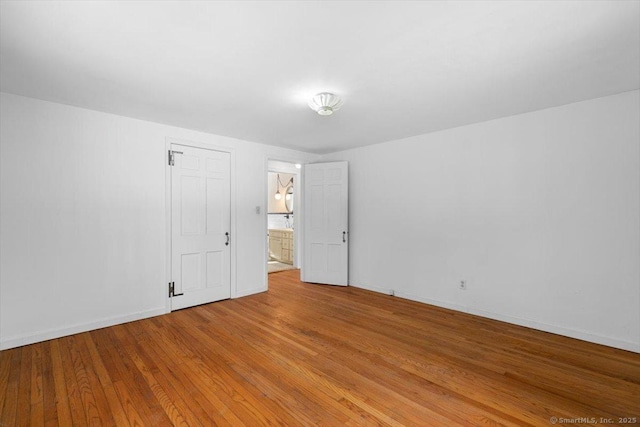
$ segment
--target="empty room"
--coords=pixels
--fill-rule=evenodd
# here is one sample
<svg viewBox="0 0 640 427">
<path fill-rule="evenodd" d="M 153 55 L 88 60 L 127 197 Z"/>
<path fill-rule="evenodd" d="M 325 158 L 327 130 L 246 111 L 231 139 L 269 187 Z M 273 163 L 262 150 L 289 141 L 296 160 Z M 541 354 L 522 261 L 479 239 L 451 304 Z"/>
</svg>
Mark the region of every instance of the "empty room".
<svg viewBox="0 0 640 427">
<path fill-rule="evenodd" d="M 0 426 L 465 426 L 640 425 L 640 0 L 568 1 L 34 1 L 0 0 Z"/>
</svg>

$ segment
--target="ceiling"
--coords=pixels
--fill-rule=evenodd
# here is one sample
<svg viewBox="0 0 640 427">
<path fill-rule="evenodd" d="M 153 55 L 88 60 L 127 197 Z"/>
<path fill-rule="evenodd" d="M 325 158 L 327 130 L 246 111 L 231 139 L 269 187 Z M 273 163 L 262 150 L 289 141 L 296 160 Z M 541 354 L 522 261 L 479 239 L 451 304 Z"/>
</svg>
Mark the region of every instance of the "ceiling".
<svg viewBox="0 0 640 427">
<path fill-rule="evenodd" d="M 640 1 L 565 1 L 414 1 L 186 2 L 152 1 L 127 2 L 1 1 L 0 12 L 0 89 L 6 92 L 253 141 L 318 153 L 325 153 L 392 140 L 640 88 Z M 344 107 L 332 116 L 318 116 L 307 105 L 308 98 L 320 91 L 332 91 L 344 98 Z"/>
</svg>

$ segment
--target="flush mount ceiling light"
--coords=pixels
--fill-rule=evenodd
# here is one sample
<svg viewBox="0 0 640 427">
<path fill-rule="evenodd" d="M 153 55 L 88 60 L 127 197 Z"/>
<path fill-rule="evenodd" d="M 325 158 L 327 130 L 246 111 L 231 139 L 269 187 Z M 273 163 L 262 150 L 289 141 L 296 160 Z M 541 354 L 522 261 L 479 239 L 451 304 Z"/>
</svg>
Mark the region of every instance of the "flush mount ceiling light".
<svg viewBox="0 0 640 427">
<path fill-rule="evenodd" d="M 343 103 L 341 99 L 337 95 L 330 93 L 326 92 L 322 92 L 317 94 L 310 100 L 308 105 L 315 111 L 320 115 L 331 115 L 341 107 Z"/>
</svg>

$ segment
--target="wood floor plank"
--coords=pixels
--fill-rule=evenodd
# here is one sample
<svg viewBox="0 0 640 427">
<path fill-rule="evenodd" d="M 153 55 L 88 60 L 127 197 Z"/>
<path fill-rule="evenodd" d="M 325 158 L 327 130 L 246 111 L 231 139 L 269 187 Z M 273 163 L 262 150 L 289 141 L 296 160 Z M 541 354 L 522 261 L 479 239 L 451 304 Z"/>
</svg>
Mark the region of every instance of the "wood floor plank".
<svg viewBox="0 0 640 427">
<path fill-rule="evenodd" d="M 449 407 L 453 395 L 445 389 L 405 371 L 394 370 L 395 365 L 389 363 L 374 353 L 369 353 L 337 339 L 333 339 L 326 334 L 331 328 L 327 328 L 323 331 L 318 330 L 322 335 L 309 333 L 299 334 L 301 338 L 310 342 L 322 341 L 331 343 L 331 352 L 327 353 L 323 366 L 332 367 L 331 358 L 336 358 L 334 353 L 338 352 L 341 356 L 338 360 L 355 373 L 365 378 L 376 378 L 382 387 L 397 391 L 407 398 L 415 398 L 415 390 L 419 389 L 421 393 L 419 399 L 424 408 L 446 416 L 450 419 L 457 419 L 461 424 L 465 420 L 473 420 L 476 424 L 493 422 L 505 425 L 520 425 L 520 423 L 484 409 L 468 405 L 459 399 L 454 409 Z M 263 352 L 268 353 L 272 351 L 269 347 L 262 349 Z M 253 312 L 260 309 L 254 306 Z M 289 324 L 280 327 L 289 328 Z"/>
<path fill-rule="evenodd" d="M 114 411 L 114 419 L 118 420 L 123 418 L 127 422 L 122 422 L 121 425 L 138 426 L 144 426 L 148 419 L 144 413 L 144 408 L 139 408 L 142 415 L 136 409 L 136 404 L 131 398 L 126 384 L 128 377 L 123 380 L 121 379 L 119 359 L 111 353 L 113 344 L 106 336 L 106 330 L 91 331 L 91 340 L 95 348 L 94 352 L 100 359 L 101 364 L 104 366 L 105 372 L 98 368 L 96 369 L 105 389 L 105 394 L 113 399 L 115 398 L 119 403 Z"/>
<path fill-rule="evenodd" d="M 160 403 L 171 423 L 175 426 L 184 427 L 201 425 L 186 407 L 181 408 L 174 403 L 175 400 L 170 397 L 165 389 L 160 383 L 150 367 L 156 366 L 153 362 L 143 360 L 144 354 L 144 349 L 137 347 L 131 339 L 129 334 L 126 328 L 120 328 L 115 331 L 116 335 L 131 358 L 138 370 L 142 375 L 152 391 L 155 397 Z M 172 391 L 168 389 L 169 393 Z"/>
<path fill-rule="evenodd" d="M 21 369 L 21 348 L 6 350 L 7 354 L 7 359 L 10 359 L 9 367 L 9 375 L 5 377 L 7 382 L 5 387 L 0 387 L 0 389 L 4 389 L 5 393 L 3 401 L 2 410 L 0 414 L 0 425 L 12 426 L 17 425 L 18 394 Z"/>
<path fill-rule="evenodd" d="M 558 394 L 565 395 L 579 395 L 581 390 L 597 387 L 605 394 L 597 399 L 602 403 L 606 403 L 612 410 L 625 411 L 625 407 L 619 407 L 620 399 L 619 390 L 623 396 L 629 393 L 636 385 L 631 381 L 621 378 L 617 375 L 609 375 L 596 370 L 585 369 L 579 366 L 571 365 L 533 353 L 526 353 L 529 362 L 525 367 L 518 362 L 523 355 L 520 350 L 515 350 L 509 347 L 502 351 L 498 351 L 483 340 L 472 341 L 475 353 L 474 360 L 480 360 L 487 354 L 493 353 L 493 362 L 499 365 L 499 371 L 524 381 L 534 378 L 538 387 L 553 388 L 553 384 L 562 384 L 561 388 L 556 387 L 553 391 Z M 468 339 L 463 340 L 459 337 L 441 336 L 438 342 L 431 340 L 430 344 L 443 348 L 443 342 L 454 348 L 455 343 L 459 346 L 455 351 L 460 353 L 461 348 L 467 347 L 470 343 Z M 559 367 L 556 374 L 557 378 L 547 380 L 549 364 Z M 590 395 L 581 395 L 581 401 L 587 405 L 591 403 Z M 406 325 L 411 330 L 417 330 L 416 324 L 410 322 Z M 422 335 L 413 338 L 425 341 L 432 338 Z M 577 377 L 581 379 L 580 384 L 576 384 L 568 379 Z M 450 357 L 455 357 L 452 353 L 448 353 Z"/>
<path fill-rule="evenodd" d="M 313 393 L 313 400 L 305 393 L 300 392 L 304 385 L 299 383 L 299 387 L 292 387 L 296 382 L 296 378 L 291 378 L 288 370 L 279 369 L 266 354 L 258 352 L 253 348 L 247 347 L 240 358 L 222 347 L 217 352 L 219 357 L 224 358 L 243 379 L 262 395 L 277 402 L 281 408 L 275 407 L 274 411 L 280 411 L 284 408 L 287 414 L 292 416 L 297 424 L 312 425 L 319 423 L 330 413 L 334 422 L 342 419 L 339 413 L 335 412 L 331 406 L 322 406 L 317 404 L 316 400 L 323 397 Z M 211 326 L 201 326 L 198 336 L 207 339 L 231 342 L 236 338 L 244 344 L 250 345 L 246 335 L 232 327 L 225 321 L 220 327 L 224 330 L 211 335 Z M 223 331 L 230 332 L 230 328 L 234 330 L 233 335 L 225 335 Z M 281 384 L 287 384 L 285 389 Z"/>
<path fill-rule="evenodd" d="M 99 423 L 103 426 L 108 427 L 117 425 L 114 419 L 113 414 L 108 402 L 104 388 L 96 372 L 96 364 L 94 364 L 86 344 L 87 338 L 91 335 L 88 333 L 83 333 L 75 336 L 71 344 L 77 360 L 75 362 L 78 366 L 76 373 L 80 375 L 79 382 L 82 381 L 82 387 L 86 390 L 83 392 L 85 408 L 89 407 L 90 410 L 84 409 L 90 425 Z"/>
<path fill-rule="evenodd" d="M 104 365 L 101 357 L 96 347 L 91 334 L 83 334 L 85 345 L 91 362 L 86 361 L 91 364 L 96 374 L 101 387 L 103 391 L 112 415 L 114 421 L 116 425 L 125 427 L 130 426 L 129 420 L 119 399 L 108 371 Z"/>
<path fill-rule="evenodd" d="M 60 340 L 51 340 L 50 343 L 52 365 L 55 393 L 54 399 L 56 403 L 56 413 L 59 425 L 63 426 L 72 425 L 72 418 L 70 405 L 68 399 L 68 394 L 66 385 L 66 381 L 64 373 L 64 367 L 60 350 Z"/>
<path fill-rule="evenodd" d="M 264 341 L 265 334 L 269 334 L 269 330 L 263 330 L 260 334 L 263 340 L 255 340 L 255 344 L 258 354 L 268 355 L 270 359 L 279 363 L 289 372 L 296 372 L 300 375 L 308 376 L 315 375 L 314 380 L 318 375 L 325 378 L 334 378 L 336 384 L 345 383 L 353 383 L 352 379 L 346 379 L 342 381 L 339 379 L 335 380 L 336 373 L 332 371 L 338 370 L 345 374 L 350 374 L 349 369 L 344 369 L 343 365 L 337 366 L 329 359 L 318 353 L 313 357 L 308 357 L 303 353 L 296 355 L 289 346 L 286 352 L 281 352 L 275 342 L 266 341 L 265 345 L 261 345 L 261 341 Z M 389 392 L 382 384 L 376 395 L 384 400 L 385 396 Z M 403 412 L 402 416 L 407 417 L 411 416 L 410 410 L 412 406 L 410 402 Z M 235 319 L 254 326 L 254 329 L 258 329 L 256 323 L 249 322 L 247 318 Z M 322 371 L 315 371 L 313 366 L 320 360 L 323 367 Z M 361 402 L 365 400 L 361 394 L 356 398 L 354 394 L 352 399 Z M 437 419 L 437 415 L 433 413 L 429 413 L 428 418 L 433 419 Z M 362 381 L 368 382 L 366 374 L 362 376 Z M 274 334 L 275 338 L 282 336 L 282 333 Z M 228 309 L 230 315 L 234 316 L 234 311 Z M 277 330 L 276 325 L 272 325 L 271 330 Z M 399 395 L 395 395 L 396 400 L 403 398 Z M 306 346 L 297 345 L 298 348 L 305 348 Z M 424 412 L 428 412 L 427 408 L 422 408 Z M 252 333 L 248 329 L 245 333 Z M 302 366 L 307 370 L 301 370 Z M 379 385 L 375 383 L 374 388 Z M 289 356 L 293 354 L 293 359 Z M 379 406 L 384 406 L 381 402 Z M 367 408 L 372 408 L 368 404 Z M 351 393 L 355 392 L 352 388 Z M 312 374 L 309 370 L 314 371 Z M 309 359 L 313 359 L 312 363 Z"/>
<path fill-rule="evenodd" d="M 133 426 L 144 426 L 148 425 L 161 426 L 171 426 L 171 422 L 164 412 L 160 404 L 155 398 L 152 391 L 141 375 L 115 335 L 114 330 L 123 326 L 120 325 L 91 332 L 92 336 L 95 340 L 105 366 L 108 370 L 113 381 L 113 385 L 121 401 L 129 422 Z"/>
<path fill-rule="evenodd" d="M 55 382 L 51 349 L 50 342 L 44 342 L 42 345 L 42 383 L 43 405 L 43 419 L 45 427 L 55 427 L 59 425 L 56 404 L 56 397 Z"/>
<path fill-rule="evenodd" d="M 244 423 L 256 422 L 261 425 L 288 425 L 282 417 L 290 418 L 289 414 L 276 413 L 270 410 L 264 400 L 259 397 L 260 393 L 253 393 L 243 379 L 228 369 L 228 363 L 207 365 L 201 361 L 205 351 L 217 351 L 224 348 L 223 346 L 216 347 L 217 342 L 205 349 L 201 348 L 201 341 L 206 340 L 207 336 L 200 334 L 197 328 L 178 327 L 177 325 L 183 325 L 186 316 L 183 312 L 179 316 L 175 316 L 172 324 L 165 325 L 165 329 L 172 333 L 171 338 L 174 342 L 191 343 L 192 353 L 185 358 L 186 364 L 199 379 L 221 391 L 215 395 Z M 220 340 L 229 344 L 230 340 L 228 336 L 225 341 Z"/>
<path fill-rule="evenodd" d="M 487 391 L 491 389 L 491 381 L 487 382 L 487 386 L 484 394 L 478 386 L 483 383 L 485 376 L 496 377 L 492 374 L 502 375 L 506 372 L 502 366 L 498 369 L 492 367 L 481 376 L 477 375 L 483 372 L 482 368 L 487 366 L 483 363 L 478 363 L 479 358 L 472 352 L 463 348 L 458 348 L 443 355 L 441 350 L 446 343 L 442 342 L 436 344 L 429 342 L 426 346 L 427 352 L 414 351 L 411 347 L 418 343 L 425 344 L 415 336 L 410 339 L 395 343 L 394 347 L 376 348 L 375 351 L 393 358 L 399 363 L 405 363 L 405 369 L 413 371 L 418 366 L 416 373 L 418 376 L 423 372 L 430 372 L 427 378 L 456 393 L 460 390 L 464 390 L 470 387 L 472 382 L 476 384 L 476 389 L 482 394 L 483 398 L 491 395 Z M 444 370 L 464 372 L 471 369 L 472 374 L 461 376 L 448 375 L 444 376 L 438 375 Z M 522 404 L 521 399 L 511 401 L 516 406 L 508 411 L 518 413 Z M 460 357 L 461 353 L 472 360 L 470 364 L 461 362 Z M 496 410 L 500 410 L 498 404 L 494 405 L 487 399 L 485 403 Z M 500 406 L 510 400 L 508 396 L 503 396 L 500 400 Z M 522 396 L 527 390 L 520 385 L 514 389 L 523 389 L 518 393 Z M 372 340 L 377 340 L 377 333 L 374 333 Z M 555 395 L 552 400 L 558 400 Z M 582 411 L 590 408 L 583 407 Z M 504 388 L 509 389 L 505 383 Z M 407 360 L 406 355 L 411 356 Z M 398 349 L 402 350 L 399 354 Z"/>
<path fill-rule="evenodd" d="M 106 407 L 106 400 L 104 397 L 104 392 L 100 386 L 90 365 L 85 366 L 85 362 L 82 357 L 82 352 L 80 348 L 83 341 L 81 334 L 68 337 L 67 342 L 68 349 L 77 383 L 84 414 L 88 425 L 98 425 L 115 426 L 111 413 Z"/>
<path fill-rule="evenodd" d="M 488 398 L 494 394 L 491 381 L 496 377 L 491 371 L 487 373 L 494 378 L 485 382 L 487 386 L 484 392 L 479 386 L 485 378 L 477 376 L 480 366 L 474 365 L 474 358 L 471 358 L 471 365 L 463 366 L 455 362 L 459 354 L 468 354 L 469 350 L 458 349 L 457 354 L 450 355 L 446 359 L 439 356 L 439 349 L 429 344 L 424 353 L 417 344 L 415 335 L 408 339 L 402 338 L 394 328 L 387 333 L 394 335 L 395 340 L 389 345 L 385 343 L 384 334 L 380 334 L 380 326 L 376 326 L 376 330 L 370 330 L 360 325 L 352 324 L 352 328 L 362 339 L 355 343 L 363 352 L 372 352 L 394 360 L 393 364 L 398 364 L 418 375 L 429 373 L 424 377 L 457 394 L 461 391 L 469 390 L 477 396 L 476 400 L 483 401 L 485 405 L 495 410 L 510 413 L 521 413 L 523 405 L 522 396 L 526 391 L 520 383 L 516 388 L 511 384 L 511 393 L 503 393 L 499 400 Z M 534 401 L 530 403 L 532 408 L 546 408 L 552 401 L 561 400 L 558 395 L 548 396 L 547 401 L 542 403 Z M 586 413 L 591 413 L 592 408 L 576 405 L 570 402 L 574 409 Z M 566 415 L 563 411 L 556 409 L 558 415 Z M 444 371 L 449 370 L 452 374 L 440 375 Z M 461 373 L 472 372 L 465 375 L 453 375 L 457 372 Z M 506 402 L 510 402 L 511 407 L 502 407 Z M 536 416 L 551 416 L 542 412 Z M 367 343 L 376 343 L 369 347 Z M 511 397 L 519 394 L 520 398 Z M 328 329 L 325 333 L 332 333 Z M 440 346 L 446 346 L 445 342 Z M 567 405 L 566 401 L 562 404 Z"/>
<path fill-rule="evenodd" d="M 60 344 L 59 348 L 62 364 L 62 368 L 64 376 L 67 394 L 67 399 L 70 410 L 71 418 L 71 425 L 76 426 L 84 426 L 88 425 L 87 419 L 85 415 L 80 388 L 75 373 L 75 367 L 73 362 L 73 358 L 69 350 L 69 340 L 72 337 L 65 337 L 58 340 Z"/>
<path fill-rule="evenodd" d="M 160 344 L 151 348 L 157 354 L 164 354 L 163 363 L 167 365 L 170 372 L 175 372 L 173 379 L 177 389 L 186 388 L 188 396 L 203 407 L 208 408 L 207 415 L 215 425 L 243 425 L 241 418 L 245 415 L 241 413 L 236 414 L 233 408 L 233 399 L 229 400 L 228 395 L 235 393 L 230 389 L 231 384 L 225 384 L 216 374 L 208 372 L 202 372 L 200 359 L 191 349 L 187 349 L 183 343 L 183 337 L 180 331 L 174 332 L 167 326 L 166 319 L 157 319 L 148 327 Z M 211 366 L 212 370 L 217 367 Z"/>
<path fill-rule="evenodd" d="M 136 336 L 136 348 L 140 357 L 149 367 L 155 379 L 173 398 L 174 404 L 182 410 L 189 425 L 194 426 L 201 426 L 220 425 L 209 414 L 210 403 L 206 400 L 201 392 L 193 388 L 188 376 L 182 374 L 182 371 L 168 361 L 169 357 L 166 353 L 160 351 L 160 346 L 155 345 L 151 335 L 145 332 L 146 338 L 140 340 L 140 335 Z M 130 331 L 147 330 L 138 328 L 141 322 L 133 322 L 126 327 Z"/>
<path fill-rule="evenodd" d="M 2 414 L 5 401 L 7 394 L 7 389 L 11 370 L 12 356 L 15 349 L 11 350 L 0 351 L 0 414 Z"/>
<path fill-rule="evenodd" d="M 409 346 L 413 346 L 417 343 L 425 345 L 429 352 L 435 351 L 440 352 L 442 348 L 447 348 L 452 346 L 456 341 L 456 336 L 450 336 L 448 340 L 425 342 L 431 338 L 417 336 L 415 332 L 418 328 L 406 328 L 406 330 L 412 331 L 410 336 L 402 340 Z M 459 355 L 463 355 L 470 360 L 475 361 L 482 357 L 485 354 L 491 354 L 491 357 L 495 359 L 501 352 L 489 349 L 491 348 L 485 348 L 483 353 L 472 354 L 475 350 L 467 348 L 461 347 L 448 354 L 451 360 L 459 359 Z M 585 378 L 584 372 L 580 372 L 580 382 L 582 385 L 576 387 L 567 381 L 558 381 L 554 382 L 560 387 L 569 388 L 573 387 L 574 391 L 573 395 L 576 400 L 581 401 L 585 400 L 584 395 L 577 390 L 581 389 L 594 389 L 594 384 L 587 384 L 589 379 Z M 606 391 L 609 382 L 617 380 L 610 380 L 604 381 L 602 377 L 598 379 L 601 381 L 596 384 L 608 395 L 602 398 L 609 403 L 614 405 L 625 404 L 626 399 L 621 399 L 618 401 L 613 401 L 615 398 L 608 397 L 609 393 L 615 395 L 615 393 L 610 393 Z M 618 382 L 617 387 L 621 389 L 621 394 L 627 397 L 632 390 L 637 390 L 637 387 L 629 383 Z M 362 319 L 362 316 L 358 316 L 356 323 L 358 327 L 364 327 L 363 324 L 373 324 L 366 319 Z M 494 370 L 499 373 L 507 373 L 503 363 L 498 363 Z M 532 365 L 532 353 L 527 358 L 528 363 L 520 366 L 524 369 Z M 564 370 L 571 369 L 575 369 L 575 367 L 565 366 L 557 371 L 560 375 Z M 388 333 L 398 335 L 395 328 L 391 328 Z M 541 364 L 539 369 L 548 369 L 548 364 Z M 385 328 L 383 324 L 382 326 L 376 326 L 376 330 L 379 331 Z M 542 383 L 535 383 L 538 387 L 542 386 Z M 342 318 L 346 322 L 351 320 L 347 318 Z M 608 412 L 603 412 L 602 415 L 608 415 Z M 463 328 L 454 327 L 459 331 Z M 469 348 L 469 342 L 464 345 Z M 622 406 L 619 408 L 628 408 L 628 406 Z M 574 382 L 578 375 L 574 375 Z M 612 405 L 606 405 L 607 408 Z M 477 345 L 472 346 L 477 348 Z M 336 314 L 340 316 L 343 314 Z"/>
<path fill-rule="evenodd" d="M 18 389 L 17 412 L 16 425 L 21 426 L 26 426 L 30 424 L 31 410 L 31 381 L 32 361 L 31 356 L 37 345 L 31 346 L 25 346 L 21 348 L 21 362 Z"/>
<path fill-rule="evenodd" d="M 385 426 L 545 426 L 556 416 L 562 424 L 587 425 L 578 418 L 603 417 L 617 423 L 620 416 L 640 424 L 640 354 L 624 351 L 351 287 L 335 287 L 301 283 L 297 270 L 270 274 L 269 292 L 182 310 L 166 315 L 0 352 L 0 426 L 80 426 L 84 425 L 139 426 Z"/>
<path fill-rule="evenodd" d="M 43 344 L 39 343 L 34 345 L 33 346 L 31 374 L 31 405 L 30 426 L 44 426 L 44 404 L 43 375 L 42 350 Z"/>
</svg>

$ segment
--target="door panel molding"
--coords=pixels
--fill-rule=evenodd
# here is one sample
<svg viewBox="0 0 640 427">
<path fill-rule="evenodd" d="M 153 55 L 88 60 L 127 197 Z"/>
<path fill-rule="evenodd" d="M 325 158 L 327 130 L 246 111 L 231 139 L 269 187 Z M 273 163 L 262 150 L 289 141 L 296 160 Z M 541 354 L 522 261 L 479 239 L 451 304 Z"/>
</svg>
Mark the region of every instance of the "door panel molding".
<svg viewBox="0 0 640 427">
<path fill-rule="evenodd" d="M 348 251 L 349 245 L 348 230 L 348 162 L 310 163 L 303 168 L 304 184 L 303 196 L 305 215 L 303 222 L 304 236 L 304 260 L 301 271 L 301 279 L 306 282 L 347 286 L 348 282 Z"/>
<path fill-rule="evenodd" d="M 167 289 L 168 283 L 172 281 L 171 275 L 172 243 L 172 196 L 171 167 L 168 163 L 167 154 L 171 148 L 172 144 L 221 152 L 230 154 L 229 176 L 230 178 L 230 231 L 232 238 L 237 235 L 236 230 L 237 226 L 236 203 L 236 149 L 233 147 L 171 137 L 166 137 L 163 155 L 163 160 L 165 167 L 165 214 L 166 222 L 165 227 L 166 241 L 165 276 L 166 280 L 159 288 L 159 292 L 161 292 L 165 299 L 165 313 L 171 312 L 171 299 L 168 295 Z M 232 244 L 230 250 L 230 297 L 235 298 L 240 296 L 237 291 L 237 248 L 235 244 Z M 203 225 L 206 227 L 206 219 Z M 208 169 L 210 165 L 205 165 Z"/>
</svg>

